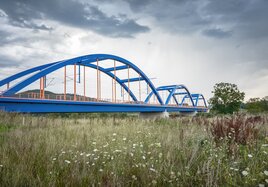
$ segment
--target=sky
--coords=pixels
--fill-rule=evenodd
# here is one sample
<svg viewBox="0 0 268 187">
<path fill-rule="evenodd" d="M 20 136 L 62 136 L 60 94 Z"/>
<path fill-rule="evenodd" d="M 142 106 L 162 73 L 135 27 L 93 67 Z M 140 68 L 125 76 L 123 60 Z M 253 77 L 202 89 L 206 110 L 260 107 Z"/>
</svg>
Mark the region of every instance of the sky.
<svg viewBox="0 0 268 187">
<path fill-rule="evenodd" d="M 119 0 L 36 0 L 0 0 L 0 79 L 34 66 L 88 54 L 105 53 L 120 56 L 134 63 L 144 71 L 148 77 L 154 77 L 153 83 L 157 86 L 172 84 L 185 84 L 191 92 L 203 93 L 207 99 L 212 97 L 213 86 L 220 82 L 227 82 L 237 84 L 239 89 L 246 93 L 246 100 L 253 97 L 263 97 L 268 95 L 268 10 L 268 0 L 262 0 Z"/>
</svg>

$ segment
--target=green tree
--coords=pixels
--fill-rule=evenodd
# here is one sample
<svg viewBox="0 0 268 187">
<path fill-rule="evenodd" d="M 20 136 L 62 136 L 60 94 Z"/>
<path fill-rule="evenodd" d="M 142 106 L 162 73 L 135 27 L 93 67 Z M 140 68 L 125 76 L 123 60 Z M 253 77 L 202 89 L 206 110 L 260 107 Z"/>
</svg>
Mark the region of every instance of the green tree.
<svg viewBox="0 0 268 187">
<path fill-rule="evenodd" d="M 227 114 L 232 114 L 233 112 L 237 112 L 240 108 L 245 96 L 245 94 L 244 92 L 240 92 L 236 84 L 226 83 L 220 82 L 222 83 L 217 83 L 214 87 L 214 91 L 211 92 L 215 95 L 209 100 L 209 103 L 211 107 L 211 111 L 218 113 Z"/>
<path fill-rule="evenodd" d="M 261 99 L 259 98 L 253 98 L 249 99 L 249 100 L 245 105 L 245 110 L 246 108 L 248 112 L 253 113 L 259 113 L 268 111 L 268 96 L 265 97 Z"/>
</svg>

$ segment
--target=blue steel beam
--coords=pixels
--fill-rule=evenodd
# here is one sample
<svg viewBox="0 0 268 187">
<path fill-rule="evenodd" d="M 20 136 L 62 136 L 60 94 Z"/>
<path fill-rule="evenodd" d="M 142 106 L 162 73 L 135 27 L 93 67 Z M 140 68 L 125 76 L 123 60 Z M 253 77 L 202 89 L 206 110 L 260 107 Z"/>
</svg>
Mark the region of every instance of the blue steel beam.
<svg viewBox="0 0 268 187">
<path fill-rule="evenodd" d="M 105 54 L 96 54 L 96 57 L 99 57 L 98 60 L 105 60 L 109 59 L 118 61 L 124 64 L 129 66 L 141 76 L 147 83 L 153 92 L 156 96 L 160 104 L 162 105 L 164 104 L 161 97 L 160 96 L 156 90 L 156 89 L 150 79 L 146 76 L 144 72 L 142 71 L 135 65 L 129 61 L 123 58 L 117 56 Z M 93 55 L 87 55 L 89 56 L 85 56 L 85 58 L 87 58 Z M 83 60 L 82 61 L 83 63 Z"/>
<path fill-rule="evenodd" d="M 136 97 L 131 90 L 128 90 L 128 87 L 123 83 L 122 83 L 120 79 L 112 73 L 110 72 L 105 71 L 105 69 L 101 67 L 98 67 L 99 70 L 112 78 L 116 78 L 115 79 L 124 89 L 128 94 L 128 91 L 130 95 L 133 100 L 134 101 L 138 101 Z M 91 64 L 84 64 L 85 66 L 95 69 L 97 69 L 97 65 Z"/>
<path fill-rule="evenodd" d="M 8 112 L 12 112 L 35 113 L 58 113 L 65 112 L 63 113 L 78 112 L 151 112 L 149 113 L 156 112 L 165 112 L 163 111 L 172 112 L 180 112 L 184 113 L 197 112 L 205 112 L 209 109 L 202 107 L 204 108 L 190 107 L 175 107 L 163 105 L 157 105 L 135 104 L 123 104 L 103 102 L 89 102 L 71 101 L 49 100 L 32 99 L 32 100 L 28 99 L 10 98 L 0 98 L 0 109 Z"/>
<path fill-rule="evenodd" d="M 105 73 L 106 72 L 117 70 L 121 70 L 128 69 L 128 66 L 124 65 L 120 66 L 116 66 L 114 69 L 114 67 L 108 68 L 105 69 Z"/>
<path fill-rule="evenodd" d="M 56 64 L 54 63 L 58 63 L 59 62 L 55 62 L 53 63 L 47 64 L 32 68 L 21 72 L 6 78 L 0 81 L 0 87 L 15 80 L 24 76 L 32 73 L 46 68 L 50 66 Z"/>
<path fill-rule="evenodd" d="M 178 89 L 182 89 L 186 91 L 187 95 L 189 95 L 190 98 L 192 103 L 192 106 L 194 106 L 194 103 L 190 93 L 187 87 L 183 85 L 176 85 L 178 86 L 174 86 L 173 90 L 169 95 L 166 101 L 166 105 L 169 103 L 171 98 Z"/>
<path fill-rule="evenodd" d="M 160 96 L 156 90 L 156 89 L 152 83 L 146 75 L 136 66 L 132 63 L 128 61 L 127 60 L 117 56 L 105 54 L 95 54 L 91 55 L 87 55 L 70 59 L 68 60 L 61 61 L 57 63 L 53 63 L 52 65 L 48 66 L 37 73 L 18 83 L 7 90 L 6 90 L 0 95 L 5 96 L 9 96 L 13 95 L 22 89 L 40 78 L 61 68 L 68 65 L 80 64 L 84 65 L 90 63 L 96 62 L 97 60 L 101 61 L 110 59 L 118 61 L 128 66 L 138 73 L 147 83 L 150 87 L 152 91 L 156 96 L 160 104 L 164 104 Z"/>
<path fill-rule="evenodd" d="M 174 93 L 174 95 L 187 95 L 189 93 L 185 92 L 181 92 L 177 93 Z"/>
<path fill-rule="evenodd" d="M 195 99 L 195 106 L 197 106 L 199 100 L 203 100 L 205 106 L 207 109 L 207 104 L 205 99 L 203 95 L 204 94 L 191 94 L 191 96 L 193 99 L 194 101 Z M 189 98 L 188 94 L 187 96 L 186 94 L 182 100 L 182 105 L 183 103 L 187 97 L 188 98 Z"/>
<path fill-rule="evenodd" d="M 179 105 L 178 101 L 177 100 L 175 96 L 176 95 L 180 93 L 186 93 L 186 95 L 190 98 L 192 105 L 193 106 L 194 106 L 194 102 L 189 91 L 187 87 L 183 85 L 169 85 L 165 86 L 161 86 L 155 89 L 158 91 L 169 91 L 169 94 L 167 99 L 166 100 L 165 105 L 168 105 L 172 97 L 174 98 L 177 105 Z M 145 101 L 145 103 L 148 103 L 149 99 L 152 97 L 153 93 L 151 92 L 147 97 Z M 179 90 L 182 89 L 186 91 L 187 92 L 177 92 L 177 90 Z M 182 106 L 182 102 L 180 105 L 181 106 Z"/>
<path fill-rule="evenodd" d="M 134 82 L 141 81 L 145 80 L 145 79 L 141 77 L 136 77 L 138 78 L 123 79 L 120 81 L 123 83 L 130 82 Z"/>
</svg>

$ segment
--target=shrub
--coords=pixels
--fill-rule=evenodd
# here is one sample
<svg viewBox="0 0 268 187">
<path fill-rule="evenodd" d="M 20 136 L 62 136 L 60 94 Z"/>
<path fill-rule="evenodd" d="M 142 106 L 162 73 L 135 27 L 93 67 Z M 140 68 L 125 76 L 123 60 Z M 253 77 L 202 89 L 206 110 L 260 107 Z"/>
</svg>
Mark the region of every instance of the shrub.
<svg viewBox="0 0 268 187">
<path fill-rule="evenodd" d="M 248 117 L 244 115 L 237 115 L 235 116 L 227 117 L 223 117 L 217 118 L 211 121 L 211 132 L 216 143 L 218 144 L 218 143 L 222 141 L 220 140 L 227 139 L 229 143 L 236 143 L 245 145 L 251 143 L 257 139 L 259 134 L 259 130 L 258 126 L 264 124 L 265 122 L 265 118 L 260 116 L 250 116 Z"/>
</svg>

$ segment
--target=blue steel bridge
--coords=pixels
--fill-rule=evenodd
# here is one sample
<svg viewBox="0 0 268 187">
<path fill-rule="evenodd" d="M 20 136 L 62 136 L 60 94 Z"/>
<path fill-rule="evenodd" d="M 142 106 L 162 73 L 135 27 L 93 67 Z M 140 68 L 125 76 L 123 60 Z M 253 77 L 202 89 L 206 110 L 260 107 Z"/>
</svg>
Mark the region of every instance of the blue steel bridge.
<svg viewBox="0 0 268 187">
<path fill-rule="evenodd" d="M 8 112 L 37 113 L 53 113 L 90 112 L 130 112 L 149 113 L 172 112 L 186 113 L 207 112 L 208 108 L 204 96 L 199 93 L 191 93 L 185 85 L 178 84 L 156 87 L 143 71 L 133 63 L 121 57 L 107 54 L 92 54 L 51 63 L 31 68 L 8 77 L 0 81 L 0 87 L 2 90 L 0 93 L 0 110 Z M 62 71 L 62 85 L 58 85 L 62 90 L 61 94 L 50 94 L 47 89 L 47 77 L 55 71 Z M 103 82 L 101 77 L 106 76 L 112 80 L 111 92 L 111 96 L 108 100 L 102 97 Z M 94 79 L 86 79 L 89 69 L 94 71 L 93 73 L 95 77 L 94 82 L 95 88 L 88 88 L 88 83 Z M 38 88 L 33 92 L 23 92 L 22 90 L 35 83 L 38 83 Z M 67 92 L 67 83 L 71 81 L 71 85 L 72 93 Z M 82 94 L 77 94 L 77 85 L 82 85 Z M 141 85 L 146 85 L 146 95 L 142 97 L 143 90 Z M 72 71 L 72 79 L 67 74 L 67 68 Z M 94 92 L 95 97 L 89 97 L 89 91 Z M 103 65 L 103 61 L 108 61 L 108 67 Z M 127 77 L 120 76 L 124 70 Z M 166 93 L 164 98 L 160 93 Z M 139 91 L 134 92 L 134 89 Z"/>
</svg>

